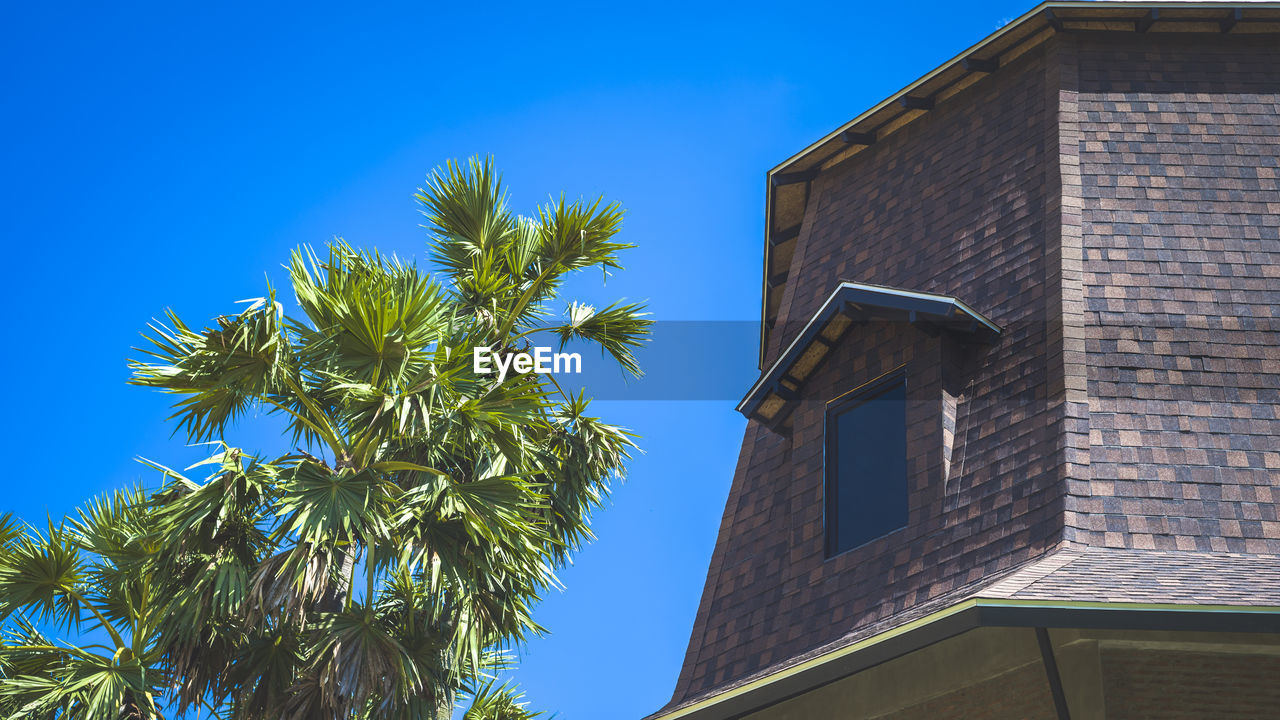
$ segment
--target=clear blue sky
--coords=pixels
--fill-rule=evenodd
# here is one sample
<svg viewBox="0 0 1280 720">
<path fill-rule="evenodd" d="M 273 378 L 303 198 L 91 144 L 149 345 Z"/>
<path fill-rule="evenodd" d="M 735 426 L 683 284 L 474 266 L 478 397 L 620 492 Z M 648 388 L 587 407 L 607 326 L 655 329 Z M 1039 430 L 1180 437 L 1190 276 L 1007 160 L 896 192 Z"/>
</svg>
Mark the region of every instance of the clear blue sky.
<svg viewBox="0 0 1280 720">
<path fill-rule="evenodd" d="M 289 249 L 340 235 L 355 243 L 422 259 L 425 239 L 411 196 L 429 169 L 449 158 L 492 153 L 504 172 L 516 208 L 529 210 L 549 193 L 606 194 L 630 209 L 623 237 L 636 245 L 625 270 L 602 289 L 595 274 L 574 289 L 587 298 L 648 299 L 658 320 L 756 320 L 758 313 L 765 170 L 1031 7 L 1030 1 L 979 3 L 746 3 L 625 6 L 609 4 L 383 4 L 354 10 L 351 3 L 10 3 L 0 30 L 0 119 L 6 312 L 2 366 L 8 410 L 0 417 L 8 466 L 2 508 L 34 521 L 68 512 L 88 496 L 144 477 L 135 455 L 177 465 L 194 455 L 169 433 L 165 397 L 126 385 L 126 358 L 148 320 L 170 306 L 194 323 L 234 309 L 233 301 L 262 295 L 265 274 L 279 282 Z M 601 538 L 561 575 L 567 589 L 546 599 L 538 616 L 553 632 L 527 647 L 519 677 L 535 706 L 560 711 L 564 720 L 638 718 L 664 704 L 675 685 L 745 425 L 726 399 L 700 402 L 610 400 L 599 413 L 640 433 L 645 452 L 594 527 Z M 727 372 L 751 377 L 755 349 L 734 347 L 722 361 Z M 249 436 L 241 442 L 270 449 L 271 438 Z"/>
</svg>

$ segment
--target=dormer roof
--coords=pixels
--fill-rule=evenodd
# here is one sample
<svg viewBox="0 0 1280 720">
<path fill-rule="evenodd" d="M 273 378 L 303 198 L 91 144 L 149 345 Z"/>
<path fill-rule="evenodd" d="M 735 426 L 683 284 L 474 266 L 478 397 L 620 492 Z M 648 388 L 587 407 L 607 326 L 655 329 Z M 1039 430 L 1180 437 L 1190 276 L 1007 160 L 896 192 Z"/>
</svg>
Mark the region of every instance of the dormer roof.
<svg viewBox="0 0 1280 720">
<path fill-rule="evenodd" d="M 989 342 L 1000 336 L 1001 328 L 961 300 L 950 296 L 854 282 L 843 282 L 837 287 L 781 355 L 753 386 L 737 407 L 738 411 L 775 429 L 785 422 L 803 384 L 820 365 L 830 350 L 850 328 L 872 320 L 908 322 L 932 331 L 947 331 L 966 335 L 980 342 Z"/>
</svg>

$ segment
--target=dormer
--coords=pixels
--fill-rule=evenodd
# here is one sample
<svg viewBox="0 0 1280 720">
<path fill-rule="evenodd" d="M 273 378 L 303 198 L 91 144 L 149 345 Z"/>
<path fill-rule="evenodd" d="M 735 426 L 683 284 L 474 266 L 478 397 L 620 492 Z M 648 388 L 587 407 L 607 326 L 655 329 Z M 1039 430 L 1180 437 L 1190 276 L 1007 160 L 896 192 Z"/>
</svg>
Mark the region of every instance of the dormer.
<svg viewBox="0 0 1280 720">
<path fill-rule="evenodd" d="M 1001 330 L 994 323 L 959 299 L 943 295 L 847 281 L 840 283 L 772 365 L 752 387 L 737 407 L 738 411 L 772 429 L 783 430 L 801 395 L 805 381 L 825 361 L 831 349 L 849 333 L 872 322 L 905 323 L 933 336 L 948 332 L 964 343 L 990 343 L 999 337 Z"/>
</svg>

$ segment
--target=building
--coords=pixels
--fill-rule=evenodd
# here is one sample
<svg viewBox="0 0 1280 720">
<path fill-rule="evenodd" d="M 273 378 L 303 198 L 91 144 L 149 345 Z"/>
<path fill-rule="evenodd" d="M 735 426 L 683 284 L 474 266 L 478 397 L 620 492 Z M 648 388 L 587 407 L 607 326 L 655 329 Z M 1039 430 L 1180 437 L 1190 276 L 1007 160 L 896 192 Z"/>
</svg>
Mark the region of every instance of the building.
<svg viewBox="0 0 1280 720">
<path fill-rule="evenodd" d="M 653 720 L 845 718 L 1280 718 L 1280 152 L 1280 3 L 1049 2 L 1039 6 L 769 172 L 760 378 L 738 407 L 750 419 L 685 659 L 672 700 Z"/>
</svg>

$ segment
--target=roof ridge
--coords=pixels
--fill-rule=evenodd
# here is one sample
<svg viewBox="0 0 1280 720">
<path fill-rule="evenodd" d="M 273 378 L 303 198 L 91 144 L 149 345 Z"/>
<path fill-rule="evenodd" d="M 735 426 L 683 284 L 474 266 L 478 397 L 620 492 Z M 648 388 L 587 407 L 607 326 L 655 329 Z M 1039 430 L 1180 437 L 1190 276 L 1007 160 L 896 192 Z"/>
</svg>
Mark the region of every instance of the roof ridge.
<svg viewBox="0 0 1280 720">
<path fill-rule="evenodd" d="M 1081 549 L 1071 548 L 1062 548 L 1013 572 L 1009 575 L 974 593 L 973 597 L 1009 598 L 1028 587 L 1074 562 L 1084 555 L 1088 548 Z"/>
</svg>

